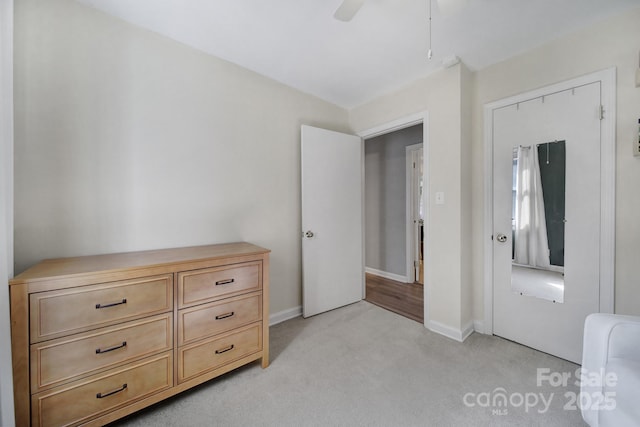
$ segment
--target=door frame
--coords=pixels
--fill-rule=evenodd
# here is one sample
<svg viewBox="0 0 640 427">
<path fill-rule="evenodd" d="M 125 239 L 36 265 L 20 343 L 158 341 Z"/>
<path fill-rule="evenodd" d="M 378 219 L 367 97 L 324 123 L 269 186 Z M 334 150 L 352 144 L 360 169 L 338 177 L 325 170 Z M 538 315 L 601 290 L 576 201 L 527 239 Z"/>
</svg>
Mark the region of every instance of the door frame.
<svg viewBox="0 0 640 427">
<path fill-rule="evenodd" d="M 422 201 L 425 208 L 424 229 L 425 238 L 423 243 L 424 263 L 425 274 L 423 287 L 424 291 L 423 303 L 424 309 L 424 326 L 428 328 L 430 320 L 429 313 L 430 290 L 427 272 L 429 264 L 429 257 L 427 251 L 429 215 L 429 171 L 428 167 L 429 163 L 429 130 L 428 111 L 424 111 L 403 117 L 365 130 L 357 133 L 363 140 L 363 150 L 367 139 L 386 134 L 420 124 L 423 124 L 423 190 Z M 365 183 L 364 178 L 364 164 L 365 160 L 363 154 L 362 159 L 362 169 L 363 173 L 362 188 L 363 199 L 365 194 L 364 187 Z M 364 273 L 366 256 L 363 237 L 363 253 L 362 268 Z M 366 296 L 366 285 L 363 288 L 363 300 Z M 363 228 L 364 226 L 364 208 L 363 210 Z"/>
<path fill-rule="evenodd" d="M 615 209 L 616 101 L 616 67 L 599 71 L 485 104 L 483 109 L 484 115 L 484 208 L 483 243 L 484 263 L 484 318 L 483 333 L 493 335 L 493 130 L 493 110 L 566 90 L 576 87 L 597 82 L 601 82 L 601 103 L 603 110 L 600 132 L 601 148 L 601 164 L 600 175 L 601 185 L 600 204 L 601 208 L 600 231 L 600 286 L 599 311 L 605 313 L 614 313 L 615 236 Z"/>
<path fill-rule="evenodd" d="M 413 216 L 415 207 L 413 203 L 416 191 L 414 179 L 413 159 L 416 152 L 423 149 L 423 143 L 406 146 L 406 236 L 406 279 L 407 283 L 412 283 L 417 282 L 415 261 L 416 257 L 415 251 L 419 244 L 416 240 L 416 233 L 415 226 L 413 222 Z M 411 253 L 411 259 L 408 257 Z"/>
</svg>

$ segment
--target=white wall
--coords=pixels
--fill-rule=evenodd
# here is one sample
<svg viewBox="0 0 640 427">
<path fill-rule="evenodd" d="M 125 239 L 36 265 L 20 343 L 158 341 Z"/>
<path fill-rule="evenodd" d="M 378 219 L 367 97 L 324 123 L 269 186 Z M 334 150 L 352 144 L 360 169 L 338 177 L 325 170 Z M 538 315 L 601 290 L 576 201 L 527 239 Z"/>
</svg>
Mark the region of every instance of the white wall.
<svg viewBox="0 0 640 427">
<path fill-rule="evenodd" d="M 423 125 L 417 125 L 365 140 L 365 266 L 381 271 L 398 275 L 403 277 L 407 275 L 407 257 L 406 248 L 407 242 L 406 219 L 406 147 L 422 143 Z"/>
<path fill-rule="evenodd" d="M 349 131 L 347 111 L 229 63 L 68 0 L 22 0 L 16 3 L 15 38 L 15 256 L 17 273 L 43 258 L 172 247 L 244 240 L 272 249 L 271 286 L 271 312 L 275 313 L 301 305 L 300 210 L 300 124 L 308 124 L 341 131 Z"/>
<path fill-rule="evenodd" d="M 9 310 L 9 297 L 7 281 L 13 274 L 13 0 L 0 0 L 0 426 L 9 427 L 14 425 L 12 369 L 11 360 L 10 333 Z"/>
<path fill-rule="evenodd" d="M 462 139 L 461 122 L 462 101 L 461 88 L 464 65 L 460 64 L 451 68 L 439 71 L 402 89 L 355 108 L 350 113 L 351 125 L 357 132 L 373 128 L 403 117 L 429 110 L 428 148 L 429 163 L 427 169 L 430 199 L 428 206 L 425 265 L 425 281 L 430 290 L 429 311 L 431 326 L 445 333 L 459 334 L 465 327 L 462 320 L 471 318 L 470 313 L 462 313 L 462 295 L 467 286 L 461 282 L 468 276 L 469 262 L 465 266 L 464 246 L 470 244 L 471 235 L 462 234 L 466 216 L 462 211 L 467 183 L 464 183 L 462 149 L 467 150 L 468 141 Z M 445 201 L 444 205 L 434 205 L 435 192 L 445 192 Z"/>
<path fill-rule="evenodd" d="M 616 220 L 615 309 L 616 313 L 640 315 L 640 290 L 637 267 L 640 239 L 640 223 L 637 216 L 640 211 L 640 193 L 637 186 L 640 181 L 640 157 L 632 157 L 632 142 L 637 140 L 637 126 L 640 115 L 640 88 L 634 88 L 635 72 L 638 66 L 640 31 L 640 8 L 597 24 L 475 73 L 473 77 L 473 160 L 472 170 L 473 218 L 473 238 L 474 319 L 483 319 L 483 247 L 482 214 L 484 208 L 483 179 L 483 105 L 489 102 L 610 67 L 617 67 L 617 143 Z"/>
</svg>

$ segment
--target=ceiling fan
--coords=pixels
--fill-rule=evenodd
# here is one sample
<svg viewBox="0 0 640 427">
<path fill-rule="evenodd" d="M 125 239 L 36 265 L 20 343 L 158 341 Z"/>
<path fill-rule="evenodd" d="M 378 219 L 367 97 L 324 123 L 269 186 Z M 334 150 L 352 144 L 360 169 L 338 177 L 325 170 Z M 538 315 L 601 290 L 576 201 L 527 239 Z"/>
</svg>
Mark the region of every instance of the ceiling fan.
<svg viewBox="0 0 640 427">
<path fill-rule="evenodd" d="M 345 22 L 351 21 L 365 2 L 367 0 L 343 0 L 342 4 L 339 7 L 334 14 L 335 19 Z M 436 0 L 439 10 L 443 15 L 447 15 L 455 13 L 462 9 L 467 4 L 469 0 Z"/>
</svg>

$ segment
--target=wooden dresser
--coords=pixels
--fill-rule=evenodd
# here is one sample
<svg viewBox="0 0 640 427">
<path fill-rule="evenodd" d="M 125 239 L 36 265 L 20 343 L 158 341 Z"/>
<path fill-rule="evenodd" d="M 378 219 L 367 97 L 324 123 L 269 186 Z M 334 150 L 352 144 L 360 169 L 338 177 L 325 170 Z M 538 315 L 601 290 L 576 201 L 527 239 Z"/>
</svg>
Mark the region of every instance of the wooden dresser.
<svg viewBox="0 0 640 427">
<path fill-rule="evenodd" d="M 269 282 L 269 250 L 246 243 L 227 244 L 48 260 L 40 263 L 10 281 L 11 323 L 16 426 L 48 426 L 103 425 L 260 358 L 264 368 L 269 364 L 268 294 Z"/>
</svg>

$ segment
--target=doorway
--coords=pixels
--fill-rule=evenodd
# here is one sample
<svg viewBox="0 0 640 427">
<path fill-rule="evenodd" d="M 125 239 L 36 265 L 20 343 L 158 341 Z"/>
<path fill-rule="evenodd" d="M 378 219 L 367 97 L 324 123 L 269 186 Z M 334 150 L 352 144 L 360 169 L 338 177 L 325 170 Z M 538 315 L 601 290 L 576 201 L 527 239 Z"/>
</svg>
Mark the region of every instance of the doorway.
<svg viewBox="0 0 640 427">
<path fill-rule="evenodd" d="M 485 319 L 489 332 L 580 364 L 582 354 L 582 331 L 585 317 L 591 313 L 612 311 L 613 256 L 614 138 L 608 131 L 614 121 L 615 74 L 609 70 L 490 104 L 485 109 L 487 175 L 485 228 L 491 237 L 485 248 Z"/>
<path fill-rule="evenodd" d="M 423 258 L 424 234 L 423 173 L 424 169 L 423 144 L 424 126 L 419 123 L 366 138 L 364 143 L 365 203 L 365 250 L 366 300 L 417 321 L 424 322 L 424 267 Z"/>
</svg>

